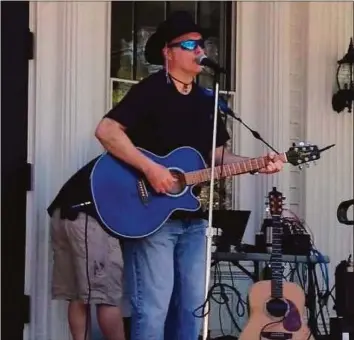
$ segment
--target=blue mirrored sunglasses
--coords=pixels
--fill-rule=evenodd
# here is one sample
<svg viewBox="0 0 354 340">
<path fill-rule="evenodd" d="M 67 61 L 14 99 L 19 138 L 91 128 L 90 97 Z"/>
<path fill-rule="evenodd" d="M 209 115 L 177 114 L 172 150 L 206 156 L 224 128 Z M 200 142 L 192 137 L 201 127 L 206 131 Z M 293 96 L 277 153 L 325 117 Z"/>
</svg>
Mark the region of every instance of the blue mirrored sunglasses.
<svg viewBox="0 0 354 340">
<path fill-rule="evenodd" d="M 204 48 L 204 40 L 202 39 L 198 39 L 200 40 L 187 40 L 170 44 L 168 44 L 168 47 L 179 47 L 184 50 L 191 51 L 192 51 L 196 50 L 198 46 L 202 48 Z"/>
</svg>

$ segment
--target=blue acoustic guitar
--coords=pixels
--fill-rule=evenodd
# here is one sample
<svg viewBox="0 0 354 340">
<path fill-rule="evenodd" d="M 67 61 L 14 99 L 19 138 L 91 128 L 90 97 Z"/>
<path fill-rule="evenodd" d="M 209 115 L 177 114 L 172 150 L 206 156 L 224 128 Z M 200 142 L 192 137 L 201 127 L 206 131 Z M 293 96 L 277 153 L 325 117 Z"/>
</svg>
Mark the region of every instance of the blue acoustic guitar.
<svg viewBox="0 0 354 340">
<path fill-rule="evenodd" d="M 175 210 L 194 211 L 199 209 L 201 205 L 198 199 L 193 194 L 192 190 L 195 185 L 211 181 L 211 169 L 207 167 L 200 153 L 191 147 L 180 147 L 162 158 L 144 149 L 139 149 L 149 158 L 169 169 L 177 181 L 172 191 L 167 194 L 156 194 L 142 174 L 130 166 L 107 153 L 102 154 L 97 160 L 91 172 L 90 183 L 93 202 L 100 219 L 110 232 L 117 236 L 129 238 L 141 238 L 149 235 L 157 231 Z M 260 157 L 235 163 L 215 167 L 214 175 L 216 179 L 257 171 L 267 165 L 267 157 Z M 292 146 L 287 152 L 277 155 L 282 161 L 297 165 L 320 159 L 320 152 L 316 146 L 312 145 Z"/>
</svg>

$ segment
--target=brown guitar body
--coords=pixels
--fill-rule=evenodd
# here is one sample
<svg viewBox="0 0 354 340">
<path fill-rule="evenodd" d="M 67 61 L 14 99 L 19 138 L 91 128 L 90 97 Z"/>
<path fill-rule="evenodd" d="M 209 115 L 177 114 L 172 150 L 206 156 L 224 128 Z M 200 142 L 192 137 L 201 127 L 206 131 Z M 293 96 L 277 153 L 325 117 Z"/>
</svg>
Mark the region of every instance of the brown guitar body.
<svg viewBox="0 0 354 340">
<path fill-rule="evenodd" d="M 268 313 L 266 306 L 271 297 L 271 281 L 259 281 L 252 286 L 249 293 L 250 317 L 244 329 L 240 335 L 239 340 L 262 340 L 275 339 L 284 340 L 288 339 L 297 340 L 314 340 L 307 325 L 303 320 L 303 316 L 305 311 L 305 297 L 301 288 L 296 283 L 286 282 L 283 283 L 283 300 L 288 301 L 288 311 L 285 317 L 274 317 Z"/>
</svg>

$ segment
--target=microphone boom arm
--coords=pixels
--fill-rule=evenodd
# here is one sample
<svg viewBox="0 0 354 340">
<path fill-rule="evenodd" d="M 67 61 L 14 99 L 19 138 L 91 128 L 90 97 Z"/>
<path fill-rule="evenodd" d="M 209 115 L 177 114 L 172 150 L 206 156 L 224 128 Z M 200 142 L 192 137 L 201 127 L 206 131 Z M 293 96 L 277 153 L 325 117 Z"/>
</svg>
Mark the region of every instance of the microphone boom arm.
<svg viewBox="0 0 354 340">
<path fill-rule="evenodd" d="M 248 129 L 256 139 L 260 140 L 263 143 L 273 151 L 277 154 L 279 154 L 279 152 L 272 146 L 262 138 L 260 134 L 256 131 L 250 128 L 247 124 L 243 122 L 241 118 L 237 116 L 236 115 L 228 106 L 226 102 L 226 101 L 221 98 L 219 98 L 219 108 L 221 112 L 225 114 L 230 116 L 238 121 Z M 214 96 L 214 92 L 210 89 L 204 88 L 204 93 L 209 96 Z"/>
</svg>

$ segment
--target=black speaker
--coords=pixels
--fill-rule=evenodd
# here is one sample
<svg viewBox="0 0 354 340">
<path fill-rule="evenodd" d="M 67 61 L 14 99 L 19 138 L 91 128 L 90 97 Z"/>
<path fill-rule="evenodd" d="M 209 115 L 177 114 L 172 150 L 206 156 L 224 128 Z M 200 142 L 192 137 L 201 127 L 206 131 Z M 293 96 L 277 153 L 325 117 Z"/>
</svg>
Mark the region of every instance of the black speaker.
<svg viewBox="0 0 354 340">
<path fill-rule="evenodd" d="M 346 318 L 348 319 L 340 318 L 330 318 L 330 339 L 333 340 L 342 340 L 343 338 L 343 333 L 349 333 L 349 340 L 354 340 L 354 318 Z"/>
<path fill-rule="evenodd" d="M 335 274 L 336 296 L 336 300 L 335 305 L 336 313 L 338 317 L 344 317 L 349 316 L 354 318 L 354 272 L 348 271 L 348 261 L 342 261 L 336 268 Z"/>
</svg>

